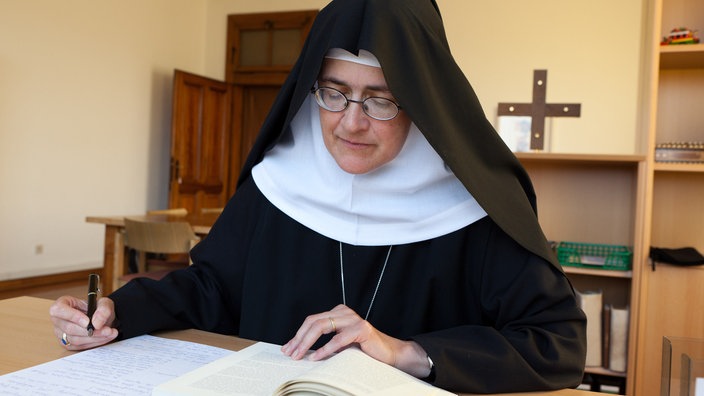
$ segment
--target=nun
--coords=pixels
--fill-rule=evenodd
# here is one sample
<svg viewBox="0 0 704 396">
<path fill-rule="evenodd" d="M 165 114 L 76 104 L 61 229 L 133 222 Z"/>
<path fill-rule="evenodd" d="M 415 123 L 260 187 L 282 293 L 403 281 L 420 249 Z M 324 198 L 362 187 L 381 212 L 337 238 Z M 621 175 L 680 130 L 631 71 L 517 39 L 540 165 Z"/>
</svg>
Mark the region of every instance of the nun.
<svg viewBox="0 0 704 396">
<path fill-rule="evenodd" d="M 311 349 L 316 350 L 308 359 L 323 359 L 353 344 L 374 358 L 450 391 L 482 393 L 549 390 L 577 386 L 582 380 L 586 350 L 584 314 L 577 305 L 573 288 L 558 264 L 537 220 L 535 191 L 526 172 L 489 123 L 474 92 L 450 51 L 438 6 L 434 0 L 333 0 L 317 17 L 296 64 L 277 97 L 240 174 L 238 188 L 207 237 L 190 252 L 194 264 L 159 281 L 136 279 L 101 300 L 93 319 L 93 336 L 86 334 L 85 304 L 75 297 L 60 297 L 50 311 L 57 336 L 70 349 L 83 349 L 159 330 L 194 328 L 279 344 L 283 354 L 299 360 Z"/>
</svg>

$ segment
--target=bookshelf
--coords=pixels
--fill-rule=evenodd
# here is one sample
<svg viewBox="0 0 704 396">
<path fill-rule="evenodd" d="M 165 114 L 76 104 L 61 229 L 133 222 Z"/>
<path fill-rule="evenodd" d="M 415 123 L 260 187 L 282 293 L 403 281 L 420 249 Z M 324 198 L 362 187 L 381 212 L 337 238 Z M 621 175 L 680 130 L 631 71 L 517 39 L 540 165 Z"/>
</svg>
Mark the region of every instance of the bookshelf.
<svg viewBox="0 0 704 396">
<path fill-rule="evenodd" d="M 538 214 L 541 225 L 548 239 L 557 242 L 563 241 L 628 246 L 633 252 L 633 264 L 644 261 L 642 241 L 645 183 L 648 162 L 646 155 L 603 155 L 544 153 L 515 153 L 532 179 L 538 198 Z M 635 323 L 639 302 L 640 274 L 638 270 L 621 271 L 563 266 L 564 270 L 575 288 L 580 291 L 601 290 L 603 294 L 603 302 L 620 308 L 628 306 L 630 310 L 630 323 Z M 632 378 L 635 354 L 629 347 L 627 372 L 619 372 L 596 366 L 586 368 L 585 373 L 620 378 Z M 629 325 L 629 340 L 635 340 L 637 327 Z"/>
<path fill-rule="evenodd" d="M 691 246 L 704 253 L 704 164 L 660 163 L 654 161 L 654 148 L 658 143 L 704 141 L 704 44 L 660 46 L 659 42 L 671 29 L 684 26 L 699 31 L 700 37 L 704 29 L 704 3 L 700 0 L 648 0 L 649 29 L 646 65 L 648 79 L 645 83 L 648 99 L 642 106 L 647 132 L 646 142 L 647 160 L 644 226 L 641 260 L 633 272 L 641 274 L 640 305 L 637 322 L 637 336 L 634 378 L 629 385 L 629 395 L 660 395 L 663 336 L 704 338 L 704 287 L 704 266 L 686 267 L 657 263 L 654 272 L 647 256 L 650 246 L 672 248 Z"/>
</svg>

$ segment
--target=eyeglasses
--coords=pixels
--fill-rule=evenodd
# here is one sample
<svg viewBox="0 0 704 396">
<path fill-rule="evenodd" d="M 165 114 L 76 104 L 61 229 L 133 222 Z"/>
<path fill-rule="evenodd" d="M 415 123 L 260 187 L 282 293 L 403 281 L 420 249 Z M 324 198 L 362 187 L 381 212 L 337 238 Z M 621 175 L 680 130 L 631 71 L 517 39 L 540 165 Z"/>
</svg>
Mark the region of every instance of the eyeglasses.
<svg viewBox="0 0 704 396">
<path fill-rule="evenodd" d="M 326 110 L 333 112 L 340 112 L 346 109 L 350 102 L 360 104 L 365 114 L 374 119 L 383 121 L 395 118 L 400 111 L 401 107 L 393 101 L 389 99 L 380 97 L 368 97 L 361 101 L 349 99 L 341 92 L 336 89 L 328 87 L 311 88 L 311 93 L 313 93 L 319 106 Z"/>
</svg>

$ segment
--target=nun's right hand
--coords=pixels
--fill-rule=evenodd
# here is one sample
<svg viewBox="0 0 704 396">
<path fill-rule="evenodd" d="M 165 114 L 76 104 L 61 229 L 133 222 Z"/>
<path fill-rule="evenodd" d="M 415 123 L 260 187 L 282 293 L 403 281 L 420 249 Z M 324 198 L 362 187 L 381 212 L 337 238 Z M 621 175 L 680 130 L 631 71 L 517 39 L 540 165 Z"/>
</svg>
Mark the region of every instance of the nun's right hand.
<svg viewBox="0 0 704 396">
<path fill-rule="evenodd" d="M 99 299 L 96 310 L 91 321 L 94 327 L 93 334 L 89 335 L 87 328 L 90 319 L 86 316 L 87 306 L 86 301 L 70 296 L 61 296 L 50 306 L 49 313 L 54 326 L 54 333 L 61 344 L 68 350 L 84 350 L 109 343 L 118 336 L 118 330 L 111 327 L 115 319 L 114 303 L 111 299 L 104 297 Z"/>
</svg>

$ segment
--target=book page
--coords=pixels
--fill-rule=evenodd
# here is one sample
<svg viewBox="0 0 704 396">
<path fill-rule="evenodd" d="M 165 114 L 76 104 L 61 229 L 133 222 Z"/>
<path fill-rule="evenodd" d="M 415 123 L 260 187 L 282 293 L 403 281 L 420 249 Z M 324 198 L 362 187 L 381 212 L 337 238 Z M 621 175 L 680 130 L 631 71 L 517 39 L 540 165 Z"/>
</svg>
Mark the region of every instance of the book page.
<svg viewBox="0 0 704 396">
<path fill-rule="evenodd" d="M 418 396 L 425 395 L 453 395 L 442 389 L 431 386 L 425 382 L 386 364 L 373 359 L 357 348 L 349 348 L 325 361 L 320 365 L 281 387 L 277 395 L 288 395 L 290 391 L 300 389 L 311 389 L 309 383 L 331 384 L 335 388 L 343 390 L 338 394 L 365 395 L 403 396 L 412 395 Z M 326 394 L 337 394 L 329 390 Z"/>
<path fill-rule="evenodd" d="M 227 395 L 252 396 L 295 394 L 291 393 L 278 392 L 279 385 L 286 384 L 292 389 L 299 391 L 304 389 L 310 394 L 352 394 L 367 395 L 376 393 L 387 395 L 449 395 L 449 393 L 429 385 L 394 368 L 373 359 L 359 350 L 350 348 L 324 361 L 294 360 L 282 353 L 278 345 L 259 342 L 232 355 L 220 359 L 175 379 L 160 385 L 154 390 L 153 395 L 160 396 L 194 395 L 205 396 Z M 347 391 L 333 392 L 333 388 Z M 351 383 L 355 381 L 360 381 L 355 386 Z"/>
<path fill-rule="evenodd" d="M 63 358 L 4 375 L 0 377 L 0 393 L 12 395 L 66 395 L 77 396 L 114 395 L 150 395 L 155 386 L 234 352 L 229 350 L 196 343 L 144 335 L 67 356 Z"/>
<path fill-rule="evenodd" d="M 308 371 L 321 363 L 303 359 L 296 362 L 281 352 L 280 346 L 263 342 L 259 342 L 253 345 L 211 363 L 157 387 L 152 394 L 158 396 L 191 395 L 211 396 L 216 395 L 272 395 L 279 385 Z"/>
</svg>

